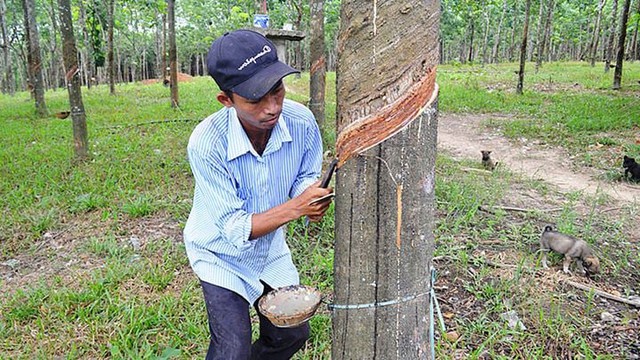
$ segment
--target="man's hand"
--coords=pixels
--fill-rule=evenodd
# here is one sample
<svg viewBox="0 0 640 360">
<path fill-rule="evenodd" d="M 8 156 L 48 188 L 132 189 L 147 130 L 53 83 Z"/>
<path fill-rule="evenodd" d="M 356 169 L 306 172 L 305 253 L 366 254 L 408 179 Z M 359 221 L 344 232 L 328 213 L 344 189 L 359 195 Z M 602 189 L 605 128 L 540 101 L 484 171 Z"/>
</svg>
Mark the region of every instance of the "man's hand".
<svg viewBox="0 0 640 360">
<path fill-rule="evenodd" d="M 320 188 L 320 181 L 318 181 L 313 184 L 297 197 L 293 199 L 298 207 L 302 212 L 300 216 L 307 216 L 310 221 L 317 222 L 321 220 L 329 206 L 332 198 L 329 195 L 333 193 L 333 188 Z"/>
<path fill-rule="evenodd" d="M 300 195 L 280 205 L 261 213 L 252 214 L 252 227 L 250 235 L 250 239 L 254 239 L 265 235 L 275 230 L 286 223 L 304 216 L 308 217 L 310 221 L 316 222 L 321 220 L 330 204 L 330 197 L 322 201 L 313 202 L 317 199 L 327 195 L 333 192 L 333 188 L 323 188 L 319 187 L 321 181 L 317 181 L 308 188 Z"/>
</svg>

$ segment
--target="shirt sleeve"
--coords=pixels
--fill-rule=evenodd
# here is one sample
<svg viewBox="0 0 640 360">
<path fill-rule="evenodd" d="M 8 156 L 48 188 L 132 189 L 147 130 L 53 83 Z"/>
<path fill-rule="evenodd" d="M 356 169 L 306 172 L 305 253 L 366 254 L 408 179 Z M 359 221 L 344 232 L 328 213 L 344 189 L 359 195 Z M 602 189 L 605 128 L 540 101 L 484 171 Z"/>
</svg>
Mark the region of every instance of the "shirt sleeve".
<svg viewBox="0 0 640 360">
<path fill-rule="evenodd" d="M 290 197 L 293 198 L 299 195 L 317 180 L 320 176 L 322 166 L 323 148 L 320 132 L 315 119 L 311 118 L 310 125 L 307 130 L 305 138 L 305 149 L 301 166 L 296 179 L 291 189 Z"/>
<path fill-rule="evenodd" d="M 201 206 L 198 210 L 206 212 L 224 241 L 228 242 L 239 250 L 247 250 L 253 247 L 254 242 L 250 241 L 252 214 L 243 210 L 244 200 L 239 197 L 236 190 L 235 181 L 224 165 L 224 161 L 209 158 L 204 156 L 195 149 L 188 148 L 189 161 L 195 178 L 197 195 L 202 197 Z"/>
</svg>

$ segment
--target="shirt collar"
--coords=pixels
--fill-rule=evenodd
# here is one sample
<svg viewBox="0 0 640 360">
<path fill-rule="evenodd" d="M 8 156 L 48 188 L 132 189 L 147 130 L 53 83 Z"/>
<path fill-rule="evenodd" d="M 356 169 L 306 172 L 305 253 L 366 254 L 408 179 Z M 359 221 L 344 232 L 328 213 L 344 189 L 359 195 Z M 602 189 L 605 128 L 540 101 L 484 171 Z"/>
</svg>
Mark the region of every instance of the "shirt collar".
<svg viewBox="0 0 640 360">
<path fill-rule="evenodd" d="M 229 130 L 227 136 L 227 141 L 228 145 L 227 152 L 227 161 L 230 161 L 248 152 L 259 158 L 259 156 L 255 151 L 237 116 L 237 114 L 234 108 L 228 108 Z M 263 154 L 263 156 L 276 151 L 282 147 L 282 143 L 292 141 L 291 135 L 281 113 L 276 125 L 273 129 L 268 143 Z"/>
</svg>

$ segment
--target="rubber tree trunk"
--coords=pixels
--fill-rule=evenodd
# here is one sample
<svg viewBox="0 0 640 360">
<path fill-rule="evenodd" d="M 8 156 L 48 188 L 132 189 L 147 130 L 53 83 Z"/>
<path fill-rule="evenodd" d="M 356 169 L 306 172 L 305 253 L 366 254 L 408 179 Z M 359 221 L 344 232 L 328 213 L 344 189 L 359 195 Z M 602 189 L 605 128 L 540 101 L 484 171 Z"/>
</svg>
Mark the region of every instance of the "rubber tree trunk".
<svg viewBox="0 0 640 360">
<path fill-rule="evenodd" d="M 631 55 L 631 59 L 633 60 L 637 60 L 639 59 L 638 55 L 638 30 L 640 23 L 640 1 L 637 2 L 637 7 L 635 13 L 636 17 L 632 40 L 630 49 Z"/>
<path fill-rule="evenodd" d="M 622 70 L 625 51 L 625 41 L 627 30 L 627 25 L 630 6 L 630 0 L 625 0 L 623 6 L 620 25 L 619 30 L 619 35 L 617 52 L 616 63 L 616 67 L 614 71 L 613 89 L 618 91 L 621 87 Z"/>
<path fill-rule="evenodd" d="M 613 52 L 613 48 L 615 39 L 616 27 L 617 14 L 618 0 L 613 0 L 613 6 L 611 16 L 611 21 L 606 48 L 605 49 L 605 60 L 604 69 L 605 73 L 610 71 L 611 60 Z"/>
<path fill-rule="evenodd" d="M 115 23 L 115 13 L 115 0 L 108 0 L 108 11 L 107 9 L 108 17 L 108 25 L 107 48 L 107 62 L 108 60 L 107 76 L 111 95 L 115 95 L 115 74 L 114 51 L 114 38 L 113 31 Z"/>
<path fill-rule="evenodd" d="M 485 22 L 485 28 L 483 40 L 482 53 L 482 63 L 483 65 L 489 62 L 487 53 L 489 40 L 490 24 L 491 24 L 490 17 L 490 13 L 489 9 L 486 8 L 486 3 L 483 2 L 484 12 L 483 10 L 483 15 Z"/>
<path fill-rule="evenodd" d="M 526 59 L 527 47 L 528 32 L 530 12 L 531 0 L 526 0 L 525 7 L 525 16 L 523 28 L 523 33 L 520 54 L 520 63 L 518 77 L 518 81 L 516 91 L 517 94 L 523 94 L 523 86 L 525 70 L 525 63 Z"/>
<path fill-rule="evenodd" d="M 324 129 L 325 115 L 325 95 L 326 73 L 325 47 L 324 40 L 324 13 L 323 4 L 324 0 L 312 0 L 310 4 L 310 13 L 311 17 L 310 48 L 311 63 L 310 72 L 310 94 L 309 107 L 321 128 Z"/>
<path fill-rule="evenodd" d="M 169 50 L 170 83 L 171 95 L 171 107 L 175 108 L 179 107 L 178 79 L 177 76 L 177 57 L 175 23 L 175 0 L 168 0 L 167 3 L 168 4 L 167 8 L 168 12 L 167 16 L 168 24 Z"/>
<path fill-rule="evenodd" d="M 74 143 L 75 154 L 78 159 L 84 159 L 88 157 L 88 148 L 86 118 L 82 97 L 81 89 L 80 70 L 78 66 L 78 56 L 73 27 L 70 5 L 70 0 L 58 0 L 61 31 L 63 46 L 63 56 L 65 71 L 65 76 L 68 90 L 72 121 L 73 125 Z"/>
<path fill-rule="evenodd" d="M 512 29 L 511 33 L 509 46 L 506 58 L 510 61 L 513 61 L 515 51 L 516 43 L 516 35 L 518 27 L 518 22 L 519 18 L 518 14 L 519 6 L 519 1 L 515 1 L 513 8 Z"/>
<path fill-rule="evenodd" d="M 503 6 L 502 11 L 497 28 L 494 39 L 494 41 L 491 60 L 492 63 L 496 63 L 497 61 L 500 42 L 500 37 L 503 23 L 507 9 L 507 0 L 503 0 Z"/>
<path fill-rule="evenodd" d="M 43 65 L 41 58 L 39 36 L 36 23 L 34 0 L 23 0 L 24 19 L 27 36 L 28 60 L 29 76 L 33 93 L 35 100 L 35 106 L 37 115 L 44 118 L 48 113 L 45 101 L 44 92 L 44 83 L 42 71 Z"/>
<path fill-rule="evenodd" d="M 541 38 L 538 47 L 536 60 L 535 71 L 537 74 L 540 68 L 543 61 L 545 52 L 547 47 L 547 40 L 548 36 L 546 35 L 550 32 L 553 10 L 555 5 L 554 0 L 549 0 L 547 7 L 547 13 L 546 13 L 544 25 Z"/>
<path fill-rule="evenodd" d="M 436 67 L 439 62 L 439 35 L 440 2 L 403 0 L 377 3 L 369 0 L 346 0 L 342 2 L 340 32 L 338 42 L 337 87 L 338 109 L 337 124 L 338 134 L 337 155 L 342 162 L 345 158 L 339 145 L 352 142 L 369 142 L 375 131 L 389 124 L 388 120 L 412 107 L 424 109 L 406 117 L 410 121 L 397 132 L 342 164 L 336 175 L 334 287 L 332 359 L 426 359 L 429 355 L 429 317 L 430 265 L 433 253 L 434 195 L 437 119 L 437 88 L 435 84 Z M 371 131 L 350 131 L 371 119 L 373 119 Z M 417 94 L 427 97 L 424 101 L 404 101 Z"/>
<path fill-rule="evenodd" d="M 590 51 L 590 61 L 591 67 L 595 67 L 595 61 L 600 35 L 600 27 L 602 16 L 603 9 L 605 4 L 606 0 L 600 0 L 598 5 L 596 18 L 593 35 L 591 42 Z"/>
<path fill-rule="evenodd" d="M 0 34 L 2 38 L 3 62 L 5 71 L 3 85 L 3 92 L 7 93 L 13 96 L 15 92 L 15 88 L 13 70 L 12 60 L 11 55 L 9 44 L 9 34 L 7 30 L 6 17 L 7 9 L 5 0 L 0 0 Z"/>
<path fill-rule="evenodd" d="M 90 42 L 89 32 L 87 26 L 87 19 L 86 12 L 84 4 L 84 0 L 78 1 L 80 13 L 80 22 L 82 29 L 83 42 L 86 60 L 84 64 L 86 75 L 86 85 L 89 90 L 93 84 L 94 74 L 94 64 L 95 64 L 92 45 Z"/>
</svg>

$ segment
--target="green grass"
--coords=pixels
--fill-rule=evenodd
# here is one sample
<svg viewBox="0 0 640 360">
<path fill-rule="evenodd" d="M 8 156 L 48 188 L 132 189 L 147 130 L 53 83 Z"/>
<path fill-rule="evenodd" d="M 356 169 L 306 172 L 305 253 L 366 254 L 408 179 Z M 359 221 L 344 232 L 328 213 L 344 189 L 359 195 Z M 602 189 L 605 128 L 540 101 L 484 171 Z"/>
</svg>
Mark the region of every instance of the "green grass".
<svg viewBox="0 0 640 360">
<path fill-rule="evenodd" d="M 0 173 L 0 262 L 11 265 L 0 265 L 0 359 L 64 358 L 202 358 L 208 345 L 208 330 L 200 286 L 189 267 L 180 234 L 190 210 L 193 182 L 185 152 L 189 135 L 198 121 L 218 109 L 215 86 L 210 78 L 198 78 L 180 85 L 181 109 L 170 109 L 167 89 L 159 85 L 130 84 L 117 86 L 117 96 L 110 96 L 105 85 L 83 90 L 89 134 L 90 160 L 81 164 L 74 160 L 70 119 L 36 118 L 28 94 L 0 95 Z M 502 168 L 490 174 L 463 171 L 476 163 L 454 160 L 442 154 L 437 157 L 435 255 L 447 260 L 437 264 L 440 280 L 449 286 L 438 297 L 458 296 L 460 306 L 441 305 L 448 314 L 447 327 L 460 333 L 458 341 L 437 340 L 438 359 L 455 358 L 549 358 L 564 351 L 583 358 L 614 358 L 618 356 L 595 348 L 585 323 L 596 322 L 602 309 L 592 295 L 585 301 L 568 300 L 561 288 L 541 288 L 528 269 L 539 264 L 534 251 L 541 227 L 548 222 L 599 247 L 608 282 L 633 290 L 640 264 L 637 246 L 629 243 L 628 227 L 638 217 L 638 206 L 629 205 L 601 216 L 602 209 L 610 206 L 606 198 L 557 193 L 545 183 L 519 178 Z M 606 167 L 623 151 L 639 156 L 640 148 L 632 142 L 640 117 L 635 80 L 640 76 L 640 65 L 626 63 L 622 92 L 609 91 L 610 76 L 579 63 L 545 64 L 538 75 L 527 75 L 524 96 L 514 95 L 516 64 L 483 66 L 439 66 L 440 110 L 444 112 L 492 113 L 511 116 L 510 120 L 488 121 L 487 126 L 500 127 L 508 137 L 535 138 L 564 146 L 586 162 Z M 313 285 L 328 295 L 333 289 L 333 206 L 323 221 L 306 228 L 301 220 L 290 223 L 287 236 L 303 283 Z M 312 338 L 296 359 L 329 359 L 331 350 L 331 315 L 325 308 L 311 320 Z M 335 142 L 335 73 L 328 73 L 326 122 L 322 130 L 326 149 L 332 149 Z M 308 74 L 287 78 L 288 98 L 307 103 Z M 67 93 L 58 91 L 45 94 L 50 112 L 66 110 Z M 527 332 L 509 329 L 499 315 L 514 309 L 527 326 Z M 482 260 L 483 255 L 505 255 L 503 262 L 515 264 L 513 271 L 499 272 Z M 496 207 L 526 200 L 536 211 L 515 214 Z M 479 210 L 479 206 L 496 209 L 492 214 Z M 550 257 L 552 265 L 562 260 L 558 257 Z M 533 201 L 522 193 L 535 193 Z M 561 209 L 546 213 L 544 207 Z"/>
</svg>

